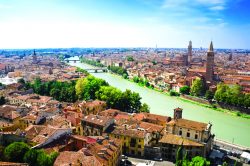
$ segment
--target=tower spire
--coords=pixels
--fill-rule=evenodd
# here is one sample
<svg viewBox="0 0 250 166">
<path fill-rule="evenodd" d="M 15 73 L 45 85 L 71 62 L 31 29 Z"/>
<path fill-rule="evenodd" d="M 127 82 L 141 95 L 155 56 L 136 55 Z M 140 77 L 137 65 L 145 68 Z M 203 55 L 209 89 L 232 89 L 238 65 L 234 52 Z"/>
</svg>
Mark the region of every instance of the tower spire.
<svg viewBox="0 0 250 166">
<path fill-rule="evenodd" d="M 211 41 L 209 48 L 210 49 L 207 51 L 212 52 L 214 51 L 213 46 L 213 42 Z"/>
</svg>

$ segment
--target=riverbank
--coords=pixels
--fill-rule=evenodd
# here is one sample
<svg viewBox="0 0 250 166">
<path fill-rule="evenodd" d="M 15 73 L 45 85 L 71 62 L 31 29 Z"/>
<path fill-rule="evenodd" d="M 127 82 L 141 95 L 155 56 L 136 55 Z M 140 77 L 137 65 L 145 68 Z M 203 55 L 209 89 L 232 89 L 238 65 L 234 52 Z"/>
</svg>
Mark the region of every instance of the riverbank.
<svg viewBox="0 0 250 166">
<path fill-rule="evenodd" d="M 177 99 L 177 97 L 172 97 L 162 92 L 159 93 L 155 90 L 139 86 L 131 81 L 126 80 L 116 75 L 108 73 L 90 73 L 98 78 L 106 80 L 110 85 L 115 87 L 123 91 L 129 89 L 135 92 L 139 93 L 142 98 L 142 102 L 144 102 L 148 104 L 150 108 L 150 112 L 154 114 L 169 116 L 173 116 L 173 109 L 179 107 L 183 108 L 183 117 L 190 120 L 197 121 L 205 123 L 212 123 L 213 127 L 212 132 L 216 135 L 216 139 L 225 140 L 223 141 L 232 142 L 232 141 L 236 144 L 244 146 L 250 147 L 250 135 L 246 133 L 250 132 L 250 120 L 245 118 L 240 118 L 236 116 L 229 115 L 229 114 L 214 110 L 208 107 L 202 106 L 198 103 L 196 104 L 189 102 L 182 101 L 181 99 Z M 79 62 L 75 63 L 74 62 L 68 64 L 78 67 L 84 69 L 95 68 L 85 63 Z"/>
<path fill-rule="evenodd" d="M 214 105 L 201 103 L 190 99 L 185 98 L 181 96 L 171 96 L 172 97 L 185 102 L 189 102 L 189 103 L 193 104 L 207 108 L 212 109 L 212 110 L 225 113 L 231 116 L 233 116 L 241 118 L 250 119 L 250 115 L 243 113 L 242 113 L 238 111 L 231 110 L 220 108 L 218 104 Z M 115 73 L 111 72 L 108 73 L 118 77 L 128 81 L 137 85 L 144 88 L 150 89 L 163 94 L 169 96 L 171 95 L 168 93 L 170 92 L 164 92 L 160 90 L 153 88 L 142 85 L 133 81 L 134 80 L 129 79 L 125 79 L 121 76 Z"/>
</svg>

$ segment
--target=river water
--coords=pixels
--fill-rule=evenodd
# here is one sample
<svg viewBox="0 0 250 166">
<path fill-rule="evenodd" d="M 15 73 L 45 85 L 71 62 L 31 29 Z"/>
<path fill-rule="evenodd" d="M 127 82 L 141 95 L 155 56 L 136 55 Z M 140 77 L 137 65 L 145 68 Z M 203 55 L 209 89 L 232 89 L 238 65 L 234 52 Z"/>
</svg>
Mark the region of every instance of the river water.
<svg viewBox="0 0 250 166">
<path fill-rule="evenodd" d="M 173 109 L 179 107 L 183 108 L 183 118 L 198 121 L 207 123 L 210 122 L 213 124 L 212 131 L 216 136 L 216 138 L 236 144 L 245 146 L 250 147 L 250 120 L 238 117 L 232 116 L 228 114 L 221 112 L 216 111 L 209 108 L 207 108 L 177 99 L 178 98 L 168 96 L 150 89 L 145 88 L 141 87 L 134 83 L 124 79 L 118 76 L 108 73 L 90 73 L 97 77 L 105 80 L 111 85 L 118 88 L 123 91 L 129 89 L 138 93 L 139 93 L 142 98 L 142 102 L 147 103 L 150 107 L 150 112 L 156 114 L 164 115 L 173 117 Z M 68 63 L 73 66 L 77 66 L 84 69 L 95 68 L 89 65 L 78 62 L 75 63 L 73 62 Z"/>
</svg>

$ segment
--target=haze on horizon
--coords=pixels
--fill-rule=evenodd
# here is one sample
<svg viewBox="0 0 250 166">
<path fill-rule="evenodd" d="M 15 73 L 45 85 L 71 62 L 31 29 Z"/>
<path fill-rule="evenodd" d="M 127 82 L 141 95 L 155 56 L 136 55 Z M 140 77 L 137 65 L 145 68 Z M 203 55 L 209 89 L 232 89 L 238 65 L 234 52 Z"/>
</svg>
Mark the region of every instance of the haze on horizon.
<svg viewBox="0 0 250 166">
<path fill-rule="evenodd" d="M 153 47 L 157 46 L 163 48 L 186 48 L 190 39 L 193 43 L 193 47 L 198 48 L 200 47 L 207 48 L 211 40 L 213 40 L 215 48 L 235 48 L 250 49 L 250 14 L 249 10 L 250 6 L 250 1 L 246 0 L 143 0 L 110 0 L 106 1 L 100 0 L 45 0 L 41 1 L 37 0 L 0 0 L 0 49 L 17 48 L 59 48 L 82 47 L 102 47 Z"/>
</svg>

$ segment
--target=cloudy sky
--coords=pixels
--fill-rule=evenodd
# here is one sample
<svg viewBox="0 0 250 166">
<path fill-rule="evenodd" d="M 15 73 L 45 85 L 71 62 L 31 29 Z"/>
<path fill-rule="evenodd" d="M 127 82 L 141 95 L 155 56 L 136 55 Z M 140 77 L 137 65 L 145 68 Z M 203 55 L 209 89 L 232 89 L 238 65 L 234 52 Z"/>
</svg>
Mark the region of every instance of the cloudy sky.
<svg viewBox="0 0 250 166">
<path fill-rule="evenodd" d="M 193 40 L 193 47 L 208 47 L 210 41 L 213 40 L 215 48 L 246 48 L 250 49 L 250 0 L 0 0 L 0 48 L 41 48 L 64 47 L 155 47 L 157 43 L 157 47 L 176 47 L 180 48 L 187 47 L 189 40 Z"/>
</svg>

